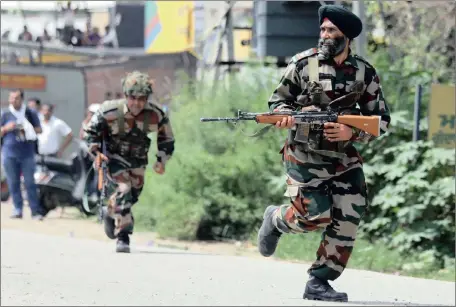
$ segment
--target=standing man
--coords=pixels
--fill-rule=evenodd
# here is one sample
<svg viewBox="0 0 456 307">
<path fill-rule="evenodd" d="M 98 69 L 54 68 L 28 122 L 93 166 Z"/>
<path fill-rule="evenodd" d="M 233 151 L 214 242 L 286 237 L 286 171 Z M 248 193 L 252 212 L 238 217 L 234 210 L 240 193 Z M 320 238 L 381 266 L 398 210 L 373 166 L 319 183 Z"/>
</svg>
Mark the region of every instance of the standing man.
<svg viewBox="0 0 456 307">
<path fill-rule="evenodd" d="M 28 100 L 27 105 L 29 109 L 31 109 L 35 111 L 39 114 L 41 109 L 41 102 L 39 98 L 34 97 L 29 99 Z M 34 146 L 35 144 L 35 152 L 38 153 L 38 140 L 36 140 Z"/>
<path fill-rule="evenodd" d="M 14 90 L 9 93 L 9 109 L 1 115 L 2 158 L 5 172 L 9 189 L 12 196 L 14 207 L 14 212 L 12 218 L 23 218 L 23 200 L 21 190 L 21 174 L 22 174 L 33 219 L 43 220 L 42 218 L 34 176 L 35 168 L 35 150 L 37 134 L 41 133 L 40 121 L 36 112 L 28 108 L 23 102 L 24 95 L 22 90 Z"/>
<path fill-rule="evenodd" d="M 320 229 L 324 229 L 316 260 L 308 270 L 310 277 L 307 283 L 303 297 L 309 299 L 331 301 L 348 301 L 347 294 L 335 291 L 327 282 L 339 277 L 346 266 L 353 249 L 358 226 L 367 206 L 367 190 L 362 165 L 362 159 L 352 142 L 369 142 L 373 136 L 354 128 L 338 123 L 327 123 L 322 127 L 307 126 L 302 128 L 307 142 L 295 141 L 296 127 L 293 118 L 289 117 L 276 123 L 277 128 L 288 129 L 289 135 L 281 152 L 287 175 L 287 194 L 292 204 L 279 206 L 268 206 L 264 213 L 263 222 L 258 234 L 258 244 L 260 253 L 267 257 L 274 253 L 281 235 L 285 233 L 304 233 Z M 310 49 L 294 56 L 268 102 L 270 110 L 278 111 L 325 110 L 330 101 L 354 91 L 359 95 L 355 101 L 359 108 L 346 108 L 343 113 L 381 116 L 381 134 L 386 133 L 390 120 L 390 114 L 382 92 L 378 75 L 374 67 L 365 60 L 351 52 L 350 43 L 362 32 L 362 22 L 357 16 L 340 6 L 327 5 L 319 8 L 320 37 L 318 48 Z"/>
<path fill-rule="evenodd" d="M 73 134 L 71 128 L 62 120 L 58 118 L 53 115 L 54 107 L 50 104 L 47 103 L 42 105 L 41 110 L 41 119 L 42 133 L 38 137 L 38 148 L 39 154 L 44 155 L 52 156 L 62 158 L 65 150 L 71 142 L 73 138 Z"/>
<path fill-rule="evenodd" d="M 156 173 L 164 174 L 166 162 L 172 157 L 174 149 L 174 138 L 169 119 L 161 109 L 155 104 L 148 102 L 148 98 L 152 93 L 152 82 L 146 74 L 135 71 L 126 76 L 122 81 L 122 87 L 125 98 L 117 100 L 105 101 L 91 119 L 86 129 L 85 139 L 90 149 L 100 154 L 103 160 L 107 161 L 108 176 L 112 184 L 107 186 L 107 190 L 110 195 L 104 220 L 104 229 L 107 236 L 112 239 L 117 238 L 116 252 L 130 252 L 129 237 L 133 232 L 134 221 L 132 216 L 131 207 L 137 202 L 143 187 L 145 170 L 148 163 L 148 154 L 151 141 L 147 134 L 151 132 L 157 132 L 157 159 L 153 167 Z M 106 156 L 99 153 L 103 141 L 108 152 Z M 100 167 L 99 163 L 95 163 L 96 168 Z"/>
</svg>

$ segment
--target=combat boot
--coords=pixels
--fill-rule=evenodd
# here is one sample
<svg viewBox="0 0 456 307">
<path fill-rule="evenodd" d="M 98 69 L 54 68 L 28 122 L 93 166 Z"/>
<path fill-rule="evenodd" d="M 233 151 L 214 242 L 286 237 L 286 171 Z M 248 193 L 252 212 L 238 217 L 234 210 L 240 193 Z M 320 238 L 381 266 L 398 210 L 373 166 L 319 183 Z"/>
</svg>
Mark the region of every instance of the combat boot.
<svg viewBox="0 0 456 307">
<path fill-rule="evenodd" d="M 282 234 L 276 227 L 273 222 L 273 213 L 280 207 L 271 205 L 267 207 L 264 213 L 263 221 L 258 233 L 258 247 L 260 252 L 263 256 L 268 257 L 274 254 L 280 238 Z M 282 226 L 285 226 L 281 228 L 284 232 L 288 232 L 285 225 Z"/>
<path fill-rule="evenodd" d="M 342 292 L 338 292 L 333 289 L 326 280 L 322 280 L 314 276 L 310 275 L 309 279 L 306 285 L 305 291 L 303 297 L 304 299 L 313 300 L 329 301 L 344 302 L 348 302 L 348 298 L 347 293 Z"/>
<path fill-rule="evenodd" d="M 130 241 L 128 233 L 122 232 L 120 233 L 119 233 L 117 241 L 116 250 L 117 253 L 130 253 L 130 245 L 129 247 Z"/>
</svg>

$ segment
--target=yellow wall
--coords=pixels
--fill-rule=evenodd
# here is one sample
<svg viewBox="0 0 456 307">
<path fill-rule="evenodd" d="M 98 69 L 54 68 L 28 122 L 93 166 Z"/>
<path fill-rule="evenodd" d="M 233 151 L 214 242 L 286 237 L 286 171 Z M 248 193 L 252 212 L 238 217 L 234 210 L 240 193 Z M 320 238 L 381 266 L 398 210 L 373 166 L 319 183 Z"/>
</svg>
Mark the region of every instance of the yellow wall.
<svg viewBox="0 0 456 307">
<path fill-rule="evenodd" d="M 161 27 L 161 29 L 156 38 L 147 46 L 147 35 L 145 35 L 145 47 L 146 53 L 175 53 L 189 50 L 193 44 L 194 38 L 194 24 L 193 19 L 194 1 L 147 1 L 145 6 L 145 10 L 151 10 L 150 5 L 155 5 L 147 2 L 155 2 L 157 7 L 159 20 Z M 145 25 L 145 30 L 146 32 L 150 21 L 146 16 Z M 147 17 L 147 12 L 144 13 Z"/>
</svg>

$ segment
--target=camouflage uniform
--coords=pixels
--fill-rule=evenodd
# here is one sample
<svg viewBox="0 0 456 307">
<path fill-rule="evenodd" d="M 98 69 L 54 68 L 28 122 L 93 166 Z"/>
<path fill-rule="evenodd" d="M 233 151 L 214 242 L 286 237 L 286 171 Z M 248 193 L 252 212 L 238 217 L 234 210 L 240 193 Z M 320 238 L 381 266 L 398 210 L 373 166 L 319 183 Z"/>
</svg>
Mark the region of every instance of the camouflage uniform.
<svg viewBox="0 0 456 307">
<path fill-rule="evenodd" d="M 144 184 L 144 176 L 148 160 L 148 153 L 151 142 L 147 134 L 151 132 L 157 132 L 157 160 L 164 165 L 172 156 L 174 149 L 174 138 L 169 119 L 161 109 L 155 104 L 148 102 L 140 113 L 134 117 L 130 112 L 127 105 L 127 99 L 104 101 L 99 110 L 93 116 L 85 129 L 85 140 L 91 148 L 100 148 L 102 139 L 106 141 L 107 155 L 109 159 L 108 164 L 108 182 L 112 182 L 107 187 L 109 198 L 107 209 L 108 216 L 115 220 L 115 227 L 113 238 L 133 233 L 133 219 L 131 208 L 138 200 Z M 148 96 L 152 91 L 147 75 L 137 72 L 133 72 L 122 82 L 124 93 L 128 96 Z"/>
<path fill-rule="evenodd" d="M 274 225 L 281 233 L 303 233 L 324 228 L 320 245 L 317 252 L 317 258 L 308 271 L 311 276 L 315 276 L 322 280 L 333 280 L 339 277 L 346 266 L 352 252 L 359 222 L 367 206 L 366 198 L 367 194 L 366 184 L 362 167 L 362 160 L 352 142 L 369 142 L 373 136 L 353 128 L 354 135 L 350 141 L 331 143 L 323 139 L 322 132 L 318 127 L 310 127 L 308 144 L 293 141 L 294 128 L 289 130 L 289 137 L 281 151 L 282 157 L 287 173 L 287 191 L 285 195 L 290 197 L 291 203 L 265 213 L 271 216 Z M 318 109 L 324 109 L 328 102 L 352 91 L 355 81 L 363 86 L 357 102 L 358 108 L 353 107 L 345 111 L 345 113 L 381 116 L 381 134 L 385 133 L 390 120 L 389 110 L 384 99 L 378 75 L 373 67 L 365 60 L 358 56 L 349 54 L 348 58 L 340 65 L 336 65 L 333 59 L 319 61 L 317 49 L 309 49 L 293 57 L 277 87 L 270 98 L 268 104 L 270 110 L 290 110 L 299 111 L 304 107 L 314 106 Z"/>
</svg>

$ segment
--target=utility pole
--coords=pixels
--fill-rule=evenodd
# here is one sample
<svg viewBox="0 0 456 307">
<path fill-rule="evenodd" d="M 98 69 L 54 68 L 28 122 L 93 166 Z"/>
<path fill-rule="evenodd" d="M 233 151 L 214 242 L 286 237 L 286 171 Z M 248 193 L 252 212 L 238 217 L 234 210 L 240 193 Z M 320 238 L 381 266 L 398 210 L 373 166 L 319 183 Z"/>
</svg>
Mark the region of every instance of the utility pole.
<svg viewBox="0 0 456 307">
<path fill-rule="evenodd" d="M 358 1 L 353 1 L 352 8 L 353 13 L 357 15 L 361 20 L 363 24 L 363 29 L 359 36 L 354 40 L 355 42 L 356 53 L 362 57 L 366 57 L 366 51 L 367 41 L 365 29 L 365 8 L 364 1 L 362 0 L 356 0 Z"/>
<path fill-rule="evenodd" d="M 227 48 L 228 62 L 229 62 L 233 63 L 235 61 L 234 48 L 233 27 L 233 19 L 232 8 L 235 2 L 231 1 L 226 1 L 229 7 L 230 7 L 227 13 L 226 18 L 226 25 L 225 32 L 226 30 Z M 232 66 L 230 63 L 228 66 L 228 71 L 230 74 L 232 70 Z"/>
<path fill-rule="evenodd" d="M 420 126 L 421 107 L 422 93 L 422 86 L 423 85 L 419 84 L 416 87 L 415 97 L 414 106 L 414 126 L 412 140 L 415 142 L 419 140 Z"/>
<path fill-rule="evenodd" d="M 232 14 L 232 9 L 236 1 L 225 1 L 228 5 L 227 11 L 225 13 L 222 18 L 223 22 L 220 23 L 218 49 L 215 64 L 214 84 L 212 89 L 215 95 L 217 90 L 220 76 L 221 65 L 223 53 L 224 42 L 226 43 L 228 59 L 228 63 L 234 63 L 235 60 L 234 55 L 233 29 Z M 232 64 L 228 64 L 228 72 L 230 73 Z"/>
</svg>

